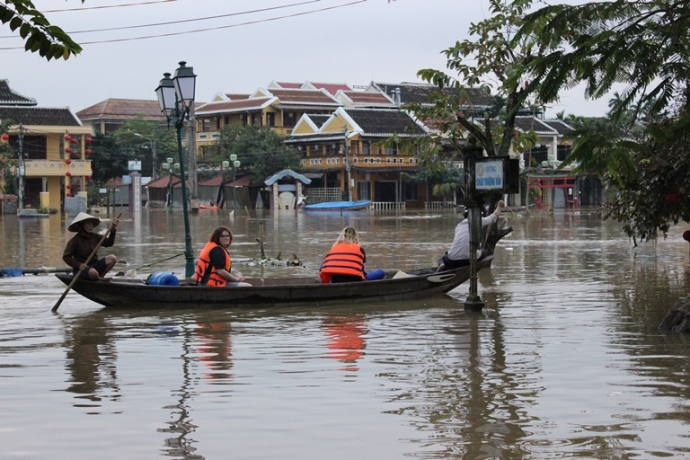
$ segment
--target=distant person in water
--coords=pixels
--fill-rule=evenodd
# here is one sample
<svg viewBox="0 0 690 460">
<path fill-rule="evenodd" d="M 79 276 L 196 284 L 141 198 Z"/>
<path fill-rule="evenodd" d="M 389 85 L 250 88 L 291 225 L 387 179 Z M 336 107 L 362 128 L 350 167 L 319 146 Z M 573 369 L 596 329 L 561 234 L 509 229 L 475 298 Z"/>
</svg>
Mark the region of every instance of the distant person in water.
<svg viewBox="0 0 690 460">
<path fill-rule="evenodd" d="M 84 264 L 103 237 L 93 230 L 100 224 L 100 219 L 80 211 L 67 229 L 71 232 L 77 233 L 69 241 L 63 253 L 63 261 L 72 268 L 75 275 L 79 274 L 82 279 L 93 280 L 102 280 L 107 273 L 114 267 L 118 260 L 116 256 L 111 254 L 99 259 L 96 253 L 91 259 L 88 265 Z M 109 247 L 114 245 L 116 230 L 119 221 L 116 217 L 112 222 L 113 229 L 100 246 Z"/>
<path fill-rule="evenodd" d="M 444 254 L 438 267 L 438 271 L 456 268 L 469 265 L 470 253 L 470 237 L 469 220 L 466 218 L 456 225 L 454 239 L 449 250 Z M 482 228 L 486 227 L 491 224 L 496 223 L 503 207 L 506 205 L 501 199 L 497 204 L 496 209 L 486 217 L 482 217 L 481 224 Z M 477 261 L 489 255 L 487 249 L 477 249 Z"/>
<path fill-rule="evenodd" d="M 233 240 L 232 232 L 227 228 L 222 226 L 215 229 L 208 242 L 202 250 L 196 263 L 196 267 L 194 277 L 199 285 L 218 287 L 242 287 L 251 286 L 251 284 L 244 282 L 245 278 L 240 272 L 231 273 L 231 260 L 228 249 Z"/>
</svg>

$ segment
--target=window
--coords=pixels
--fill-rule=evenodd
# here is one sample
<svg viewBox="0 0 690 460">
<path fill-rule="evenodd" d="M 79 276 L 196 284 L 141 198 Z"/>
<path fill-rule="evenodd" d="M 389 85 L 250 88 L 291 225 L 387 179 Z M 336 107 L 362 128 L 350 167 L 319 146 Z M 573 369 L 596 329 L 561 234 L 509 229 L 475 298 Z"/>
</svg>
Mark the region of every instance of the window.
<svg viewBox="0 0 690 460">
<path fill-rule="evenodd" d="M 205 117 L 202 121 L 202 130 L 205 131 L 210 131 L 211 127 L 211 123 L 210 119 L 206 118 Z"/>
<path fill-rule="evenodd" d="M 388 148 L 388 146 L 385 150 L 385 155 L 397 155 L 397 152 L 398 154 L 397 148 Z"/>
<path fill-rule="evenodd" d="M 243 125 L 245 126 L 248 125 L 248 114 L 241 114 L 240 116 L 242 124 Z"/>
<path fill-rule="evenodd" d="M 403 196 L 405 201 L 418 201 L 418 185 L 416 184 L 405 182 L 403 185 Z"/>
<path fill-rule="evenodd" d="M 289 127 L 294 127 L 296 123 L 296 117 L 294 112 L 285 112 L 284 115 L 284 126 Z"/>
<path fill-rule="evenodd" d="M 224 125 L 226 126 L 230 124 L 230 117 L 229 115 L 225 115 L 224 118 Z"/>
<path fill-rule="evenodd" d="M 253 125 L 261 126 L 262 119 L 261 118 L 261 114 L 252 114 L 251 119 L 252 126 Z"/>
<path fill-rule="evenodd" d="M 355 155 L 359 154 L 359 142 L 353 141 L 351 141 L 349 145 L 349 153 Z"/>
<path fill-rule="evenodd" d="M 266 113 L 266 122 L 267 126 L 272 127 L 276 126 L 275 125 L 275 113 L 269 112 L 270 113 Z"/>
<path fill-rule="evenodd" d="M 370 143 L 368 142 L 362 142 L 362 153 L 365 155 L 369 155 L 371 154 Z"/>
</svg>

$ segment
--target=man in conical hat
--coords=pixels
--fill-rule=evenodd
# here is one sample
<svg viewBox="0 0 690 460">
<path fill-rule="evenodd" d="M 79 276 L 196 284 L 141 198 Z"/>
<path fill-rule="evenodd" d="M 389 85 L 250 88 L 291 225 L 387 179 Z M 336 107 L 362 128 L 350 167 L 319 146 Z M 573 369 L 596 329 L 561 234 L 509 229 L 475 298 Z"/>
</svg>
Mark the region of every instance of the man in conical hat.
<svg viewBox="0 0 690 460">
<path fill-rule="evenodd" d="M 74 269 L 74 274 L 81 273 L 81 279 L 94 280 L 103 279 L 106 273 L 112 269 L 117 262 L 117 257 L 112 254 L 99 259 L 96 253 L 90 260 L 88 266 L 85 263 L 101 239 L 101 235 L 93 231 L 100 223 L 100 219 L 80 211 L 68 227 L 68 231 L 76 233 L 68 243 L 63 253 L 63 261 Z M 113 229 L 100 246 L 110 247 L 114 244 L 116 228 L 119 221 L 116 217 L 112 222 Z"/>
</svg>

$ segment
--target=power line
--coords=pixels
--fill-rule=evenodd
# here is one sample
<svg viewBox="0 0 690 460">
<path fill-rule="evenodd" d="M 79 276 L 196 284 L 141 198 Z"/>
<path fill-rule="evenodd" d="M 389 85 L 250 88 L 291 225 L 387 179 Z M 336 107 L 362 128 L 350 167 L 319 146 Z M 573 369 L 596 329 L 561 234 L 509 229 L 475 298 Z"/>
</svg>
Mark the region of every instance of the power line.
<svg viewBox="0 0 690 460">
<path fill-rule="evenodd" d="M 252 25 L 318 13 L 340 8 L 347 7 L 366 2 L 368 0 L 359 0 L 349 3 L 327 7 L 309 11 L 296 13 L 280 16 L 235 24 L 186 31 L 174 32 L 136 37 L 80 42 L 79 45 L 86 45 L 143 40 L 196 33 L 206 32 L 244 26 Z M 323 1 L 321 0 L 309 0 L 309 1 L 256 10 L 195 19 L 175 21 L 164 23 L 130 26 L 120 28 L 100 29 L 71 32 L 67 32 L 68 34 L 83 33 L 88 33 L 139 28 L 183 23 L 221 18 L 223 17 L 236 16 L 303 5 Z M 10 50 L 25 49 L 21 46 L 16 47 L 0 47 L 0 50 Z M 18 38 L 15 36 L 0 36 L 0 39 L 7 38 Z"/>
<path fill-rule="evenodd" d="M 225 14 L 198 18 L 164 22 L 144 24 L 139 25 L 118 27 L 86 30 L 69 31 L 65 32 L 70 35 L 111 31 L 126 30 L 162 26 L 180 24 L 203 21 L 253 14 L 281 9 L 289 8 L 297 6 L 301 6 L 313 3 L 321 2 L 323 0 L 310 0 L 301 2 L 260 9 Z M 11 34 L 10 36 L 0 36 L 0 39 L 11 38 L 18 38 Z M 166 1 L 177 1 L 175 0 L 163 0 Z"/>
<path fill-rule="evenodd" d="M 359 0 L 349 3 L 303 12 L 286 15 L 270 18 L 223 26 L 218 26 L 210 28 L 198 29 L 180 32 L 175 32 L 146 36 L 106 40 L 101 40 L 86 42 L 81 42 L 80 45 L 84 45 L 119 42 L 143 40 L 157 38 L 206 32 L 244 26 L 277 21 L 284 19 L 308 15 L 345 7 L 352 6 L 357 4 L 366 2 L 368 0 Z M 22 48 L 0 48 L 0 50 L 9 49 L 24 49 Z"/>
<path fill-rule="evenodd" d="M 149 1 L 137 3 L 131 3 L 111 5 L 94 6 L 74 8 L 67 9 L 49 10 L 41 11 L 44 13 L 58 13 L 89 10 L 104 9 L 125 7 L 140 6 L 152 4 L 173 2 L 178 0 L 155 0 L 153 1 Z"/>
</svg>

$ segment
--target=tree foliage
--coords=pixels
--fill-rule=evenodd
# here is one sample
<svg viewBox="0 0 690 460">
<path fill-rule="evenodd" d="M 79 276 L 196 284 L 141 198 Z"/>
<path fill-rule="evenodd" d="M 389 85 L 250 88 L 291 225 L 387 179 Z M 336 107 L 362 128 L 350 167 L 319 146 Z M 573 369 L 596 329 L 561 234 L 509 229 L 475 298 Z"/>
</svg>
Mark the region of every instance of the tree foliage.
<svg viewBox="0 0 690 460">
<path fill-rule="evenodd" d="M 142 116 L 137 117 L 126 120 L 122 127 L 112 134 L 115 141 L 128 158 L 142 161 L 142 176 L 153 176 L 153 153 L 151 149 L 155 148 L 155 158 L 156 174 L 161 175 L 161 165 L 171 156 L 176 163 L 179 159 L 175 130 L 163 127 L 157 122 L 144 120 Z"/>
<path fill-rule="evenodd" d="M 547 6 L 527 16 L 516 40 L 532 37 L 540 56 L 520 68 L 521 78 L 535 78 L 541 82 L 537 90 L 537 98 L 544 100 L 557 97 L 560 91 L 584 82 L 586 97 L 601 98 L 619 84 L 626 88 L 613 98 L 608 121 L 592 125 L 589 131 L 582 130 L 567 161 L 578 162 L 577 172 L 592 172 L 601 175 L 607 185 L 618 190 L 615 200 L 609 203 L 609 215 L 623 222 L 628 235 L 646 237 L 666 232 L 670 225 L 681 219 L 690 222 L 690 211 L 687 204 L 690 191 L 690 168 L 686 167 L 689 154 L 686 131 L 690 123 L 688 76 L 690 72 L 690 3 L 683 0 L 648 0 L 595 2 L 578 5 L 561 5 Z"/>
<path fill-rule="evenodd" d="M 405 106 L 414 112 L 417 117 L 435 128 L 436 132 L 416 145 L 421 153 L 422 167 L 447 167 L 446 163 L 430 161 L 436 156 L 447 159 L 460 157 L 468 137 L 473 137 L 489 156 L 507 156 L 512 148 L 518 152 L 529 148 L 535 143 L 533 135 L 515 139 L 515 119 L 521 109 L 546 102 L 532 97 L 540 82 L 535 79 L 529 80 L 521 78 L 519 70 L 534 60 L 532 38 L 525 34 L 519 41 L 514 36 L 522 25 L 523 17 L 532 4 L 532 0 L 489 0 L 491 16 L 479 22 L 471 24 L 468 38 L 443 51 L 447 61 L 446 67 L 453 75 L 434 69 L 422 69 L 417 73 L 422 79 L 435 85 L 438 89 L 426 104 L 412 104 Z M 493 98 L 493 103 L 480 113 L 467 111 L 478 104 L 474 101 L 479 91 Z"/>
<path fill-rule="evenodd" d="M 12 31 L 19 34 L 25 43 L 24 47 L 26 51 L 39 53 L 39 55 L 48 60 L 55 59 L 67 59 L 72 55 L 80 54 L 82 47 L 75 42 L 59 27 L 50 23 L 47 19 L 35 6 L 32 0 L 5 0 L 0 6 L 0 22 L 7 24 Z"/>
<path fill-rule="evenodd" d="M 300 158 L 294 151 L 283 143 L 283 138 L 269 127 L 253 125 L 231 125 L 223 128 L 220 133 L 219 138 L 211 147 L 210 154 L 203 160 L 220 162 L 229 159 L 231 154 L 236 154 L 241 163 L 240 169 L 249 173 L 252 182 L 260 184 L 270 176 L 284 169 L 300 170 Z"/>
</svg>

